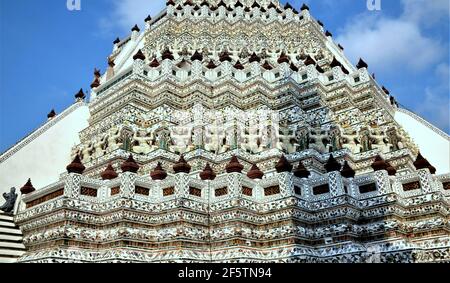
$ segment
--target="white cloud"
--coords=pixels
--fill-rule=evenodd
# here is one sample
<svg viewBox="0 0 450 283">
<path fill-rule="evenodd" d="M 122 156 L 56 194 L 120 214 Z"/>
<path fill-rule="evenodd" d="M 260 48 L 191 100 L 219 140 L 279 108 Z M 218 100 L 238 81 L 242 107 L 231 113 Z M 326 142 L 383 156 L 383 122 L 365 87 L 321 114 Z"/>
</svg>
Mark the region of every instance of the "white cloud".
<svg viewBox="0 0 450 283">
<path fill-rule="evenodd" d="M 134 25 L 137 24 L 142 28 L 144 25 L 144 20 L 149 14 L 154 16 L 164 9 L 166 5 L 166 0 L 114 0 L 112 4 L 113 6 L 113 12 L 108 17 L 100 19 L 99 25 L 102 32 L 106 34 L 118 29 L 121 32 L 129 32 Z"/>
<path fill-rule="evenodd" d="M 450 93 L 449 78 L 449 65 L 446 63 L 442 63 L 436 67 L 435 76 L 438 82 L 436 85 L 430 86 L 425 89 L 425 94 L 424 98 L 417 107 L 416 111 L 423 116 L 434 122 L 436 126 L 448 132 L 450 131 L 450 116 L 449 91 Z"/>
<path fill-rule="evenodd" d="M 360 57 L 364 58 L 377 72 L 393 72 L 411 70 L 416 71 L 420 71 L 439 61 L 445 51 L 441 44 L 437 41 L 422 35 L 418 26 L 411 22 L 400 20 L 381 18 L 375 18 L 368 16 L 355 21 L 345 28 L 345 31 L 336 40 L 345 46 L 347 55 L 355 61 Z"/>
<path fill-rule="evenodd" d="M 426 26 L 430 26 L 435 24 L 442 19 L 448 19 L 449 15 L 449 0 L 402 0 L 404 8 L 403 18 Z"/>
</svg>

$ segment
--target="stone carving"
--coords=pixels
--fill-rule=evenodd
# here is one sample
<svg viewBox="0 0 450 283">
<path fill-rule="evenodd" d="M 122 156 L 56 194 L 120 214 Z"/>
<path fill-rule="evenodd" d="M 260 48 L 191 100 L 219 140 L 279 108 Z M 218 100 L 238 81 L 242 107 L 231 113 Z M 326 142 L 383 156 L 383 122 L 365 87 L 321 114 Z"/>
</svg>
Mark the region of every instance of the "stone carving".
<svg viewBox="0 0 450 283">
<path fill-rule="evenodd" d="M 344 131 L 344 134 L 342 134 L 341 139 L 342 148 L 348 149 L 352 153 L 356 154 L 362 152 L 363 149 L 362 146 L 358 140 L 358 135 L 356 131 L 349 129 L 348 129 Z"/>
<path fill-rule="evenodd" d="M 380 129 L 374 129 L 370 135 L 369 136 L 371 140 L 371 149 L 378 149 L 379 151 L 383 153 L 387 153 L 391 151 L 392 146 L 393 145 L 389 143 L 388 139 Z"/>
<path fill-rule="evenodd" d="M 317 129 L 313 129 L 310 131 L 309 140 L 309 148 L 314 149 L 320 153 L 324 153 L 328 152 L 329 136 L 326 130 L 323 130 L 319 128 L 315 128 Z"/>
<path fill-rule="evenodd" d="M 282 122 L 280 126 L 279 135 L 279 141 L 277 147 L 280 150 L 286 153 L 290 154 L 296 152 L 297 148 L 300 146 L 297 141 L 296 137 L 295 132 L 288 128 L 287 126 L 288 126 L 287 122 Z"/>
<path fill-rule="evenodd" d="M 15 204 L 18 196 L 16 192 L 15 193 L 16 189 L 15 188 L 11 188 L 9 193 L 4 193 L 3 196 L 6 202 L 1 207 L 0 205 L 0 210 L 6 213 L 12 213 L 14 209 Z"/>
<path fill-rule="evenodd" d="M 262 143 L 261 141 L 262 137 L 259 130 L 257 126 L 253 124 L 249 124 L 245 131 L 242 132 L 241 137 L 242 142 L 241 143 L 241 148 L 249 152 L 254 154 L 258 153 L 262 151 L 262 146 L 261 148 Z"/>
<path fill-rule="evenodd" d="M 170 151 L 179 154 L 183 154 L 187 152 L 189 152 L 195 149 L 195 147 L 192 142 L 193 128 L 190 126 L 173 126 L 170 130 L 170 135 L 172 143 L 172 144 L 173 145 L 169 146 Z"/>
<path fill-rule="evenodd" d="M 387 136 L 390 144 L 392 145 L 391 150 L 391 151 L 395 151 L 405 148 L 402 137 L 400 136 L 395 128 L 390 128 L 386 133 Z"/>
<path fill-rule="evenodd" d="M 119 128 L 115 127 L 110 130 L 107 140 L 107 152 L 112 152 L 122 147 L 123 146 L 123 142 L 121 140 L 121 131 Z"/>
<path fill-rule="evenodd" d="M 154 145 L 154 143 L 155 139 L 153 133 L 154 132 L 147 133 L 146 131 L 142 130 L 137 130 L 134 135 L 132 140 L 133 144 L 134 145 L 132 149 L 134 153 L 141 154 L 147 154 L 158 148 Z"/>
</svg>

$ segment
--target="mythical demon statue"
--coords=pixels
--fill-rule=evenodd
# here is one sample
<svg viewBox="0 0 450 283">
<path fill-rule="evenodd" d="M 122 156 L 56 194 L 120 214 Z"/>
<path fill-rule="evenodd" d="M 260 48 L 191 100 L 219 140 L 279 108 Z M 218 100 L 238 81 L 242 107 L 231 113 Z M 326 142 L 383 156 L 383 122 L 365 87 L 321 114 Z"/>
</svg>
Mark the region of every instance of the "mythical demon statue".
<svg viewBox="0 0 450 283">
<path fill-rule="evenodd" d="M 10 193 L 4 193 L 3 196 L 6 202 L 0 208 L 0 210 L 6 213 L 12 213 L 14 209 L 15 203 L 17 199 L 16 189 L 15 188 L 11 188 Z"/>
</svg>

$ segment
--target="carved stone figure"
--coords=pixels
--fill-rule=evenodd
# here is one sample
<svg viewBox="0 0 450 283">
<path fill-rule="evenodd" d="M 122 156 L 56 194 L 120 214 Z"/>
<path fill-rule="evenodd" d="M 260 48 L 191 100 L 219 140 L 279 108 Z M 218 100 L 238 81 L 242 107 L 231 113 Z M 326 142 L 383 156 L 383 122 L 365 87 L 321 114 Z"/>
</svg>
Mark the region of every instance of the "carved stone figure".
<svg viewBox="0 0 450 283">
<path fill-rule="evenodd" d="M 183 154 L 191 151 L 195 148 L 192 142 L 192 134 L 193 128 L 191 127 L 185 127 L 182 126 L 178 127 L 172 127 L 170 131 L 171 132 L 170 137 L 171 135 L 172 144 L 174 145 L 169 146 L 171 152 L 174 152 L 179 154 Z"/>
<path fill-rule="evenodd" d="M 372 143 L 370 137 L 370 133 L 368 129 L 367 128 L 363 128 L 360 132 L 359 138 L 359 142 L 360 142 L 362 148 L 362 152 L 372 150 L 372 146 L 371 148 Z"/>
<path fill-rule="evenodd" d="M 154 139 L 153 133 L 147 134 L 147 132 L 145 131 L 136 131 L 133 137 L 133 143 L 136 144 L 133 148 L 133 152 L 137 153 L 138 154 L 147 154 L 151 152 L 157 148 L 157 147 L 153 145 Z"/>
<path fill-rule="evenodd" d="M 107 147 L 107 152 L 112 152 L 122 147 L 123 143 L 120 141 L 121 137 L 121 133 L 120 129 L 115 127 L 116 128 L 112 128 L 108 136 L 107 141 L 108 146 Z"/>
<path fill-rule="evenodd" d="M 0 210 L 6 213 L 12 213 L 14 209 L 15 203 L 17 199 L 17 193 L 15 192 L 16 190 L 15 188 L 11 188 L 9 193 L 4 193 L 3 196 L 6 202 L 1 207 L 0 205 Z"/>
<path fill-rule="evenodd" d="M 93 157 L 96 158 L 98 158 L 104 155 L 106 142 L 108 136 L 104 135 L 103 136 L 98 138 L 94 144 L 94 153 Z"/>
<path fill-rule="evenodd" d="M 94 148 L 94 144 L 93 142 L 89 142 L 87 146 L 83 146 L 82 151 L 83 159 L 83 163 L 86 163 L 91 161 L 92 160 L 92 156 L 91 156 L 93 152 Z"/>
<path fill-rule="evenodd" d="M 329 150 L 330 152 L 334 152 L 339 150 L 342 149 L 342 145 L 340 136 L 340 132 L 339 128 L 335 127 L 332 127 L 329 132 L 329 140 L 330 138 Z"/>
<path fill-rule="evenodd" d="M 329 137 L 326 131 L 319 128 L 320 129 L 315 129 L 311 130 L 309 140 L 309 144 L 311 149 L 314 149 L 320 153 L 324 153 L 327 152 L 327 146 L 329 143 Z"/>
<path fill-rule="evenodd" d="M 158 130 L 156 136 L 158 148 L 165 150 L 169 150 L 169 146 L 171 145 L 170 136 L 170 131 L 166 129 L 168 128 L 164 128 L 160 130 Z"/>
<path fill-rule="evenodd" d="M 400 150 L 404 148 L 404 145 L 402 139 L 400 135 L 398 135 L 397 131 L 395 128 L 391 128 L 386 132 L 389 142 L 392 146 L 391 150 L 394 151 Z"/>
<path fill-rule="evenodd" d="M 342 148 L 348 149 L 353 153 L 361 153 L 362 151 L 362 146 L 358 141 L 358 134 L 355 132 L 357 131 L 347 131 L 342 135 L 341 140 Z"/>
<path fill-rule="evenodd" d="M 261 146 L 261 135 L 257 126 L 255 125 L 249 125 L 247 131 L 243 132 L 241 137 L 242 139 L 241 148 L 249 152 L 254 154 L 259 153 L 262 151 Z"/>
<path fill-rule="evenodd" d="M 381 130 L 377 129 L 376 128 L 370 136 L 372 145 L 371 143 L 372 150 L 373 149 L 377 149 L 384 153 L 390 152 L 391 147 L 392 149 L 392 144 L 389 143 L 387 138 Z"/>
<path fill-rule="evenodd" d="M 215 125 L 212 125 L 205 127 L 205 142 L 204 147 L 206 151 L 215 152 L 213 153 L 218 154 L 226 152 L 229 148 L 230 147 L 226 145 L 226 136 L 223 130 L 223 128 Z"/>
<path fill-rule="evenodd" d="M 288 154 L 293 153 L 294 153 L 299 146 L 296 139 L 296 135 L 287 127 L 287 123 L 282 123 L 280 127 L 279 134 L 279 144 L 280 144 L 277 148 Z"/>
<path fill-rule="evenodd" d="M 300 151 L 307 150 L 309 147 L 309 133 L 307 129 L 305 128 L 306 129 L 301 129 L 297 131 L 296 138 L 298 145 L 298 146 L 297 150 Z"/>
</svg>

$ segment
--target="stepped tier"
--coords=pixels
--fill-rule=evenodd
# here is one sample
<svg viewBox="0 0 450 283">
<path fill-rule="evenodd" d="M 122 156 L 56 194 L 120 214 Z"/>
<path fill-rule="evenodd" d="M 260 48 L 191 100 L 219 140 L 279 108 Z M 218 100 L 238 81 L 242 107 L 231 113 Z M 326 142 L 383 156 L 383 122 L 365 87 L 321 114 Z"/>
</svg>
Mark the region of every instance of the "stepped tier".
<svg viewBox="0 0 450 283">
<path fill-rule="evenodd" d="M 449 220 L 450 174 L 433 176 L 426 168 L 401 177 L 393 177 L 383 170 L 346 179 L 337 171 L 299 179 L 289 172 L 266 171 L 261 181 L 248 178 L 244 172 L 219 174 L 213 181 L 200 181 L 199 172 L 171 174 L 163 180 L 154 181 L 148 176 L 140 176 L 134 173 L 122 173 L 115 179 L 104 181 L 70 173 L 59 182 L 25 196 L 23 200 L 26 207 L 15 217 L 24 234 L 24 241 L 28 251 L 20 262 L 179 262 L 183 261 L 206 262 L 369 262 L 373 260 L 384 262 L 449 262 L 450 242 L 447 226 Z M 377 251 L 377 258 L 373 259 L 373 251 Z"/>
<path fill-rule="evenodd" d="M 25 247 L 22 241 L 22 233 L 20 229 L 15 225 L 14 220 L 12 215 L 0 213 L 0 263 L 12 263 L 17 261 L 25 252 Z"/>
</svg>

